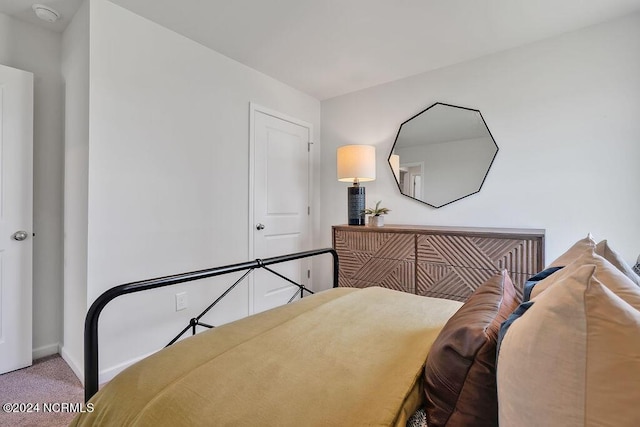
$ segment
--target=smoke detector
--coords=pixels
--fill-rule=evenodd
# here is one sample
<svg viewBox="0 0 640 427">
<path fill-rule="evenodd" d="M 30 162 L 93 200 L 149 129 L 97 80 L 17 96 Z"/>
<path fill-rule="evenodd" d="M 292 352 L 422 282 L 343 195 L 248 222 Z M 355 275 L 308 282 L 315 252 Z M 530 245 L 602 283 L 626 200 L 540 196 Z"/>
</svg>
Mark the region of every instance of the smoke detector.
<svg viewBox="0 0 640 427">
<path fill-rule="evenodd" d="M 60 18 L 60 14 L 55 10 L 47 6 L 40 4 L 33 4 L 32 8 L 37 16 L 39 18 L 47 22 L 51 23 L 56 22 Z"/>
</svg>

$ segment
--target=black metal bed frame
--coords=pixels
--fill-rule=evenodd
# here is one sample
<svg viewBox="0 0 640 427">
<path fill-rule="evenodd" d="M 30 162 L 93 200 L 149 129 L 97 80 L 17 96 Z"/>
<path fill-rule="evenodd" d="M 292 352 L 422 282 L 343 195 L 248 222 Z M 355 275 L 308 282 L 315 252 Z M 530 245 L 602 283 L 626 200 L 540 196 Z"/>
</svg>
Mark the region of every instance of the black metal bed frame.
<svg viewBox="0 0 640 427">
<path fill-rule="evenodd" d="M 172 345 L 191 328 L 192 334 L 196 334 L 196 325 L 212 329 L 213 326 L 200 322 L 201 318 L 255 269 L 262 268 L 291 283 L 299 288 L 300 298 L 304 296 L 305 291 L 313 295 L 312 291 L 266 266 L 328 253 L 333 256 L 333 287 L 338 287 L 338 257 L 336 251 L 331 248 L 325 248 L 246 262 L 158 278 L 129 283 L 117 286 L 107 290 L 96 299 L 88 310 L 85 321 L 84 336 L 84 366 L 85 388 L 85 403 L 98 391 L 99 383 L 98 350 L 98 324 L 99 316 L 103 309 L 110 301 L 119 296 L 211 277 L 247 270 L 239 279 L 230 286 L 211 304 L 199 315 L 191 319 L 188 325 L 173 339 L 166 346 Z M 297 290 L 289 301 L 293 301 L 298 294 Z"/>
</svg>

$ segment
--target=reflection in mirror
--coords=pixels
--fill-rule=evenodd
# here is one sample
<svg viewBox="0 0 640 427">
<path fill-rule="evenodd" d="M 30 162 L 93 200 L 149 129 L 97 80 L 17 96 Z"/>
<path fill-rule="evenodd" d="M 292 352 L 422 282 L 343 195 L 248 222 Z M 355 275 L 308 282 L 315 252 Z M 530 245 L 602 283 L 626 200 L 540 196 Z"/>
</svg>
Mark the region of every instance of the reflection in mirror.
<svg viewBox="0 0 640 427">
<path fill-rule="evenodd" d="M 440 207 L 480 191 L 485 178 L 497 153 L 498 148 L 479 111 L 436 102 L 430 107 L 401 124 L 388 160 L 401 193 L 435 207 Z"/>
</svg>

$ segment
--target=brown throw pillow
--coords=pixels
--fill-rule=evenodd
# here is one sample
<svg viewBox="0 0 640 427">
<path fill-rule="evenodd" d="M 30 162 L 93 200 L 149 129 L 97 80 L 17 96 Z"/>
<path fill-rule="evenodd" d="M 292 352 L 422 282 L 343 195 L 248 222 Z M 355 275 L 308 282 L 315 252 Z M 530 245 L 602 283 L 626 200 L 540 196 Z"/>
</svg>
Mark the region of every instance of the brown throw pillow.
<svg viewBox="0 0 640 427">
<path fill-rule="evenodd" d="M 512 281 L 506 270 L 494 276 L 477 289 L 460 309 L 447 323 L 433 344 L 426 362 L 424 381 L 425 386 L 427 422 L 430 427 L 447 426 L 498 426 L 498 411 L 495 361 L 496 357 L 496 342 L 500 325 L 519 304 Z"/>
</svg>

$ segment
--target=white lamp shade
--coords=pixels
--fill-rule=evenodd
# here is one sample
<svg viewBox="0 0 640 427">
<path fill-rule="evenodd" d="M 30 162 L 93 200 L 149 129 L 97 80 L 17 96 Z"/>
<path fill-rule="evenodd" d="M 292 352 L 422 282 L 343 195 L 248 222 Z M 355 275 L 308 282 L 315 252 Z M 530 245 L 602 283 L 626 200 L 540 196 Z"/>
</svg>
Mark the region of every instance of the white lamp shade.
<svg viewBox="0 0 640 427">
<path fill-rule="evenodd" d="M 399 170 L 400 160 L 399 155 L 395 154 L 391 154 L 389 161 L 390 164 L 393 172 L 397 181 L 400 182 L 400 177 Z"/>
<path fill-rule="evenodd" d="M 362 182 L 375 180 L 376 176 L 375 157 L 375 147 L 366 145 L 348 145 L 337 148 L 337 176 L 339 181 L 346 182 L 353 182 L 356 180 Z"/>
</svg>

